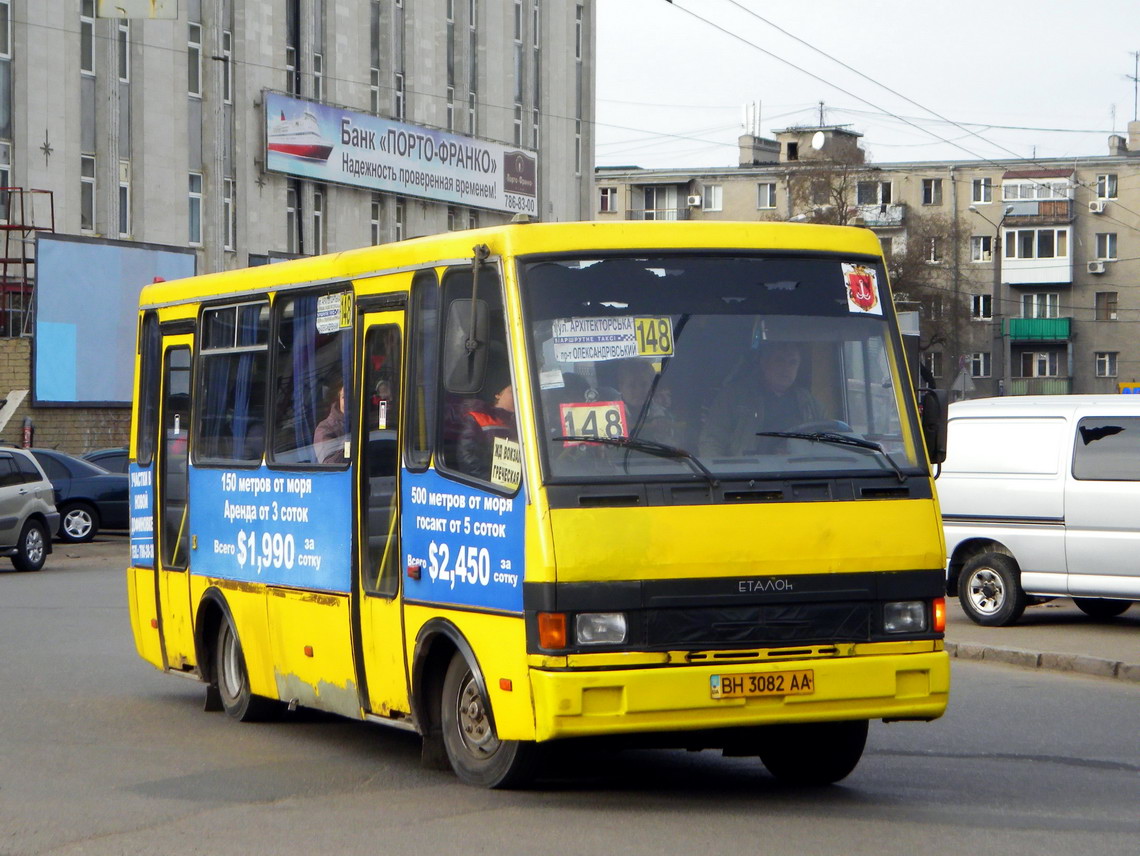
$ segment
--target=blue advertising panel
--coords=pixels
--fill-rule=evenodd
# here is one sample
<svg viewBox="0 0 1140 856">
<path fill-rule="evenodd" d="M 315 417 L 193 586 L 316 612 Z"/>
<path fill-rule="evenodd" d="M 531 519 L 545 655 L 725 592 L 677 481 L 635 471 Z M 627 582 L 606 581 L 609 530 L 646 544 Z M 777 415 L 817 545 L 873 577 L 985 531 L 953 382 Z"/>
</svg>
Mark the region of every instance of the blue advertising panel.
<svg viewBox="0 0 1140 856">
<path fill-rule="evenodd" d="M 270 171 L 397 194 L 501 211 L 537 215 L 537 155 L 534 151 L 506 147 L 492 142 L 265 91 L 266 168 Z"/>
<path fill-rule="evenodd" d="M 190 531 L 197 540 L 197 549 L 192 552 L 192 566 L 195 574 L 226 579 L 346 593 L 350 590 L 352 558 L 351 474 L 347 471 L 294 473 L 268 470 L 264 465 L 256 470 L 192 469 L 190 475 Z"/>
<path fill-rule="evenodd" d="M 405 473 L 402 482 L 402 537 L 406 567 L 419 566 L 419 579 L 405 578 L 405 600 L 463 606 L 518 613 L 523 609 L 523 592 L 525 499 L 522 488 L 515 497 L 506 497 L 447 480 L 430 470 L 423 473 Z"/>
<path fill-rule="evenodd" d="M 154 564 L 154 535 L 153 531 L 154 511 L 153 467 L 141 468 L 133 462 L 129 464 L 130 534 L 130 550 L 132 567 L 152 568 Z"/>
</svg>

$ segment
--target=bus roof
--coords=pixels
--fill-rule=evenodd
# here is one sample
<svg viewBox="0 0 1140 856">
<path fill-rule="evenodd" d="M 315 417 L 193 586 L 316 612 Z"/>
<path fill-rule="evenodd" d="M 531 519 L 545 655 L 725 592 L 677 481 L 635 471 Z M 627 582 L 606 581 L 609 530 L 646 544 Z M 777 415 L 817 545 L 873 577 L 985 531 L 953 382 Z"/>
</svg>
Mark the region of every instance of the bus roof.
<svg viewBox="0 0 1140 856">
<path fill-rule="evenodd" d="M 537 253 L 609 251 L 626 249 L 682 251 L 688 249 L 747 250 L 793 250 L 878 255 L 882 252 L 878 239 L 869 229 L 780 222 L 641 221 L 585 222 L 511 224 L 468 231 L 456 231 L 336 253 L 146 285 L 139 296 L 142 309 L 278 287 L 352 279 L 389 271 L 452 263 L 471 257 L 474 245 L 488 244 L 493 255 L 520 255 Z"/>
</svg>

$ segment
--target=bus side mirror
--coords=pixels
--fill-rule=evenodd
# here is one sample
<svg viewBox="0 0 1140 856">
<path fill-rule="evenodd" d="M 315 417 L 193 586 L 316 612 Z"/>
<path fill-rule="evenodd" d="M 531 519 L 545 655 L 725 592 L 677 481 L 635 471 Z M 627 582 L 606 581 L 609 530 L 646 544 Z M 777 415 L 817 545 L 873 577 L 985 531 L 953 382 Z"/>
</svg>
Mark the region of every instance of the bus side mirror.
<svg viewBox="0 0 1140 856">
<path fill-rule="evenodd" d="M 474 300 L 462 298 L 453 300 L 448 308 L 443 337 L 442 374 L 446 391 L 457 395 L 474 395 L 482 389 L 486 367 L 488 350 L 489 310 L 486 302 L 480 298 Z"/>
<path fill-rule="evenodd" d="M 949 396 L 947 390 L 933 389 L 922 389 L 920 393 L 920 404 L 921 424 L 928 456 L 931 464 L 939 465 L 945 461 L 947 452 L 948 410 Z"/>
</svg>

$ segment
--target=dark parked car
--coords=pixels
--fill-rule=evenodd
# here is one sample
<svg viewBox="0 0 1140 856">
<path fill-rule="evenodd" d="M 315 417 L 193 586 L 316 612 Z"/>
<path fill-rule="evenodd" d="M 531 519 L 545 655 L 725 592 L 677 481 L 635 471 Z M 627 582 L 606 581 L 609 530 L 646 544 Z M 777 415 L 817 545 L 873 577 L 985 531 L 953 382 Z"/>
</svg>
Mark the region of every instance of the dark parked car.
<svg viewBox="0 0 1140 856">
<path fill-rule="evenodd" d="M 128 529 L 129 522 L 128 475 L 120 473 L 112 473 L 95 464 L 62 452 L 46 449 L 31 449 L 32 453 L 52 483 L 55 495 L 55 504 L 60 516 L 58 535 L 61 540 L 71 542 L 90 541 L 101 528 L 114 529 Z"/>
<path fill-rule="evenodd" d="M 127 473 L 129 465 L 129 450 L 124 447 L 118 447 L 91 451 L 82 455 L 82 459 L 92 462 L 111 472 L 122 473 Z"/>
</svg>

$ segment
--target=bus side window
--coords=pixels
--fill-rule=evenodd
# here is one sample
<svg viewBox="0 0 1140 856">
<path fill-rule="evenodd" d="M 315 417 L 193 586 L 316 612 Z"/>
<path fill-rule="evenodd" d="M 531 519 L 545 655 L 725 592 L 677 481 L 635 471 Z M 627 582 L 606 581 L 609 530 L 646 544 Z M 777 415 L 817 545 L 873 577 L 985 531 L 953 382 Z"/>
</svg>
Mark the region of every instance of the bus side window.
<svg viewBox="0 0 1140 856">
<path fill-rule="evenodd" d="M 429 465 L 432 452 L 437 405 L 437 370 L 439 346 L 439 295 L 438 284 L 434 271 L 417 272 L 411 287 L 410 337 L 408 377 L 408 406 L 405 410 L 405 444 L 407 466 L 413 470 L 423 470 Z"/>
<path fill-rule="evenodd" d="M 345 374 L 351 371 L 352 327 L 340 327 L 318 312 L 320 299 L 337 295 L 337 290 L 321 294 L 309 294 L 279 299 L 275 304 L 277 312 L 276 372 L 272 447 L 274 464 L 341 467 L 347 462 L 349 421 L 346 415 L 352 412 L 350 394 L 352 386 Z"/>
<path fill-rule="evenodd" d="M 268 354 L 268 303 L 261 301 L 228 306 L 207 308 L 203 311 L 201 324 L 200 369 L 198 376 L 197 438 L 194 453 L 195 463 L 241 464 L 254 465 L 261 462 L 264 451 L 265 427 L 265 397 Z"/>
<path fill-rule="evenodd" d="M 480 270 L 477 297 L 472 305 L 472 268 L 452 268 L 443 277 L 443 361 L 440 368 L 441 392 L 439 460 L 442 468 L 483 481 L 490 481 L 493 449 L 498 439 L 517 442 L 512 382 L 501 288 L 497 268 L 485 264 Z M 469 337 L 479 342 L 479 350 L 469 355 L 463 353 L 462 344 Z"/>
</svg>

